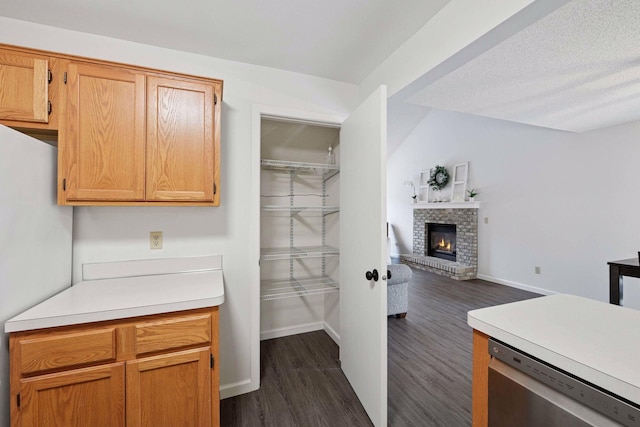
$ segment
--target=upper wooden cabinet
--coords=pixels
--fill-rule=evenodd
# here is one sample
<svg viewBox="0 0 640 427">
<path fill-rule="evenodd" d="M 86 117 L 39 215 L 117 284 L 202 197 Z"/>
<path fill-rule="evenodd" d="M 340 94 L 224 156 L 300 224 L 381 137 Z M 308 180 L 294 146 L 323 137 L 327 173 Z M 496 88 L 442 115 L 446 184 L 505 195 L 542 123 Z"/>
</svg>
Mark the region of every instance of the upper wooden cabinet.
<svg viewBox="0 0 640 427">
<path fill-rule="evenodd" d="M 65 65 L 65 59 L 51 56 L 46 52 L 17 48 L 10 46 L 1 46 L 0 51 L 0 124 L 16 128 L 37 130 L 34 134 L 48 135 L 50 139 L 55 139 L 55 133 L 57 129 L 63 101 L 60 89 L 62 85 L 63 74 L 61 70 Z"/>
<path fill-rule="evenodd" d="M 214 172 L 218 169 L 214 163 L 216 155 L 214 117 L 213 113 L 215 88 L 213 84 L 196 81 L 180 80 L 158 77 L 148 77 L 147 82 L 147 175 L 146 187 L 147 200 L 153 201 L 176 200 L 214 202 L 214 185 Z"/>
<path fill-rule="evenodd" d="M 8 51 L 0 50 L 0 86 L 2 90 L 0 94 L 0 118 L 9 120 L 48 123 L 48 79 L 49 71 L 48 58 Z"/>
<path fill-rule="evenodd" d="M 59 138 L 59 182 L 58 203 L 70 205 L 174 205 L 219 206 L 220 129 L 219 125 L 222 89 L 222 81 L 159 73 L 134 68 L 82 62 L 70 62 L 68 70 L 65 123 Z"/>
<path fill-rule="evenodd" d="M 60 152 L 60 169 L 63 182 L 62 194 L 67 202 L 80 201 L 144 201 L 145 147 L 145 77 L 143 73 L 120 68 L 78 63 L 70 63 L 68 71 L 68 85 L 65 133 L 59 142 Z"/>
<path fill-rule="evenodd" d="M 220 202 L 220 124 L 223 84 L 221 80 L 197 77 L 0 44 L 0 125 L 9 126 L 58 146 L 58 204 L 66 205 L 218 206 Z"/>
</svg>

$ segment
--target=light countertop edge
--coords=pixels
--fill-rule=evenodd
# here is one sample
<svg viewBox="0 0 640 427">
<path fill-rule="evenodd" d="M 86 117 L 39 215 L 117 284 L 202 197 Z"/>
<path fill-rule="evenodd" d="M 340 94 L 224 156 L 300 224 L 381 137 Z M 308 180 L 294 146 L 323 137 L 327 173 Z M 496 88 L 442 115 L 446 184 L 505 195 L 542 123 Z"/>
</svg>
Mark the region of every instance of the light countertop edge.
<svg viewBox="0 0 640 427">
<path fill-rule="evenodd" d="M 474 329 L 561 369 L 635 403 L 640 405 L 640 382 L 621 374 L 620 366 L 614 366 L 609 363 L 600 363 L 599 358 L 592 358 L 590 352 L 572 351 L 571 344 L 564 344 L 565 339 L 556 332 L 562 329 L 562 325 L 551 321 L 547 323 L 539 317 L 533 321 L 529 318 L 522 318 L 519 314 L 533 307 L 543 313 L 547 307 L 557 309 L 556 303 L 561 301 L 567 308 L 567 316 L 571 315 L 572 305 L 575 301 L 578 305 L 587 300 L 589 306 L 600 307 L 609 318 L 613 309 L 608 304 L 570 295 L 559 294 L 470 311 L 467 316 L 468 324 Z M 615 345 L 619 337 L 612 334 L 605 336 L 594 332 L 593 336 L 585 340 L 585 347 L 591 347 L 593 352 L 606 352 L 610 354 L 609 358 L 615 358 L 618 351 L 624 351 L 625 354 L 620 353 L 620 364 L 630 365 L 638 353 L 629 354 L 629 342 L 620 343 L 620 349 Z M 593 322 L 600 320 L 600 313 L 593 312 Z M 640 312 L 635 312 L 633 316 L 640 317 Z M 526 330 L 536 330 L 530 334 Z M 638 352 L 640 352 L 640 342 L 638 342 Z M 526 328 L 520 326 L 527 322 Z M 581 335 L 586 333 L 581 330 Z M 635 369 L 635 364 L 630 368 Z"/>
<path fill-rule="evenodd" d="M 222 272 L 218 270 L 207 272 L 137 277 L 133 278 L 100 280 L 82 282 L 70 287 L 14 317 L 5 323 L 6 333 L 98 322 L 217 306 L 221 305 L 225 299 Z"/>
</svg>

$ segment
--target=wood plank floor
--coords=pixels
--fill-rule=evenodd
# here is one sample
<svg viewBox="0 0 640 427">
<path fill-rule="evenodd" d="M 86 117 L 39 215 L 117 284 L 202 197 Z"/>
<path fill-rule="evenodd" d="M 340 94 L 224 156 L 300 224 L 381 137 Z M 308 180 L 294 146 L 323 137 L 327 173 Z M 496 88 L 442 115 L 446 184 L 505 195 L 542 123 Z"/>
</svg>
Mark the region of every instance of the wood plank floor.
<svg viewBox="0 0 640 427">
<path fill-rule="evenodd" d="M 468 310 L 537 297 L 536 294 L 479 280 L 457 281 L 415 269 L 409 291 L 409 312 L 405 319 L 388 318 L 388 426 L 455 427 L 471 426 L 471 369 L 472 331 L 465 321 Z M 223 427 L 284 426 L 306 427 L 319 426 L 371 426 L 369 419 L 339 367 L 339 349 L 326 333 L 319 331 L 261 342 L 261 387 L 258 391 L 223 400 L 221 404 L 221 423 Z"/>
</svg>

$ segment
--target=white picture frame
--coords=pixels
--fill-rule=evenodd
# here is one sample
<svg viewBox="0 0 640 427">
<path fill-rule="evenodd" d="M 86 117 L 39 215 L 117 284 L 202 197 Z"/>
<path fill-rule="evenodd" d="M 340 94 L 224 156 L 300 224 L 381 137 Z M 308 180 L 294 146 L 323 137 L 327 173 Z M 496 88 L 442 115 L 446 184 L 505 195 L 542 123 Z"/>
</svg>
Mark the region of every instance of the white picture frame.
<svg viewBox="0 0 640 427">
<path fill-rule="evenodd" d="M 460 203 L 465 201 L 468 176 L 468 172 L 469 162 L 458 163 L 460 164 L 455 164 L 453 168 L 453 177 L 451 195 L 451 202 L 456 202 Z"/>
<path fill-rule="evenodd" d="M 420 172 L 420 179 L 418 189 L 418 202 L 429 202 L 430 188 L 428 182 L 430 178 L 430 170 L 424 170 Z"/>
</svg>

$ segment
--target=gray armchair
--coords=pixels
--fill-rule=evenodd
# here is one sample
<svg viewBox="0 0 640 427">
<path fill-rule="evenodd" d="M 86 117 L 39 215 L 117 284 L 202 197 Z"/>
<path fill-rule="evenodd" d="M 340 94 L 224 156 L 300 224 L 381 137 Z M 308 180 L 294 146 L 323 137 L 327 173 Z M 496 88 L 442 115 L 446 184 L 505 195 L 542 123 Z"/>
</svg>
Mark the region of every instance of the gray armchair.
<svg viewBox="0 0 640 427">
<path fill-rule="evenodd" d="M 395 315 L 396 318 L 405 318 L 408 310 L 408 284 L 412 277 L 412 271 L 407 265 L 401 264 L 391 264 L 386 267 L 391 274 L 387 281 L 388 291 L 387 296 L 388 316 Z"/>
</svg>

